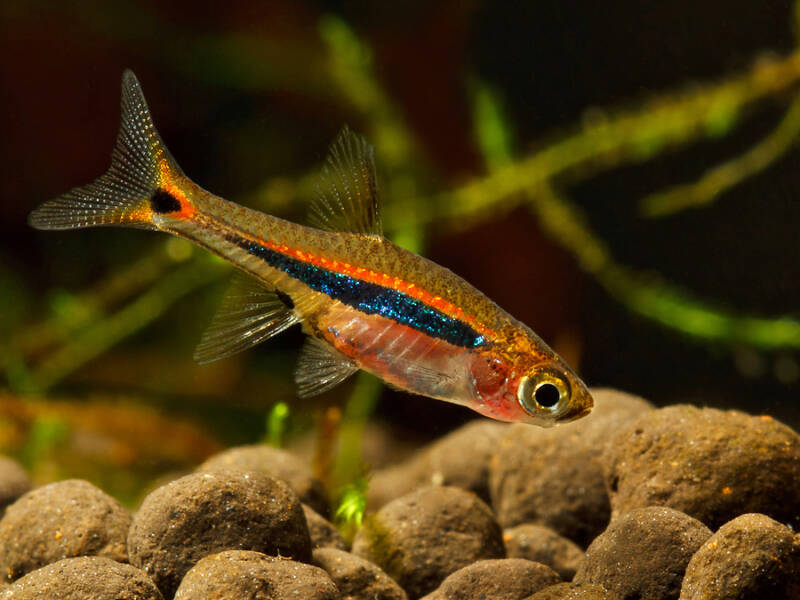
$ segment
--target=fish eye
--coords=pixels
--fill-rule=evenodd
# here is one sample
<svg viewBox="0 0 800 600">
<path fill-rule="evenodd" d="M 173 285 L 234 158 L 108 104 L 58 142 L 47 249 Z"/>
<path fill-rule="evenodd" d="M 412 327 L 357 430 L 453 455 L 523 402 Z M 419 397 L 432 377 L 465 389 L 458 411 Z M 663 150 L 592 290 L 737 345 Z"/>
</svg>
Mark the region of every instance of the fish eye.
<svg viewBox="0 0 800 600">
<path fill-rule="evenodd" d="M 537 386 L 534 392 L 534 400 L 541 406 L 547 408 L 551 408 L 555 406 L 560 399 L 560 392 L 557 386 L 549 382 L 543 382 Z"/>
<path fill-rule="evenodd" d="M 518 400 L 523 409 L 531 415 L 556 414 L 562 412 L 569 400 L 570 390 L 567 380 L 559 373 L 552 369 L 541 369 L 523 378 L 518 389 Z"/>
</svg>

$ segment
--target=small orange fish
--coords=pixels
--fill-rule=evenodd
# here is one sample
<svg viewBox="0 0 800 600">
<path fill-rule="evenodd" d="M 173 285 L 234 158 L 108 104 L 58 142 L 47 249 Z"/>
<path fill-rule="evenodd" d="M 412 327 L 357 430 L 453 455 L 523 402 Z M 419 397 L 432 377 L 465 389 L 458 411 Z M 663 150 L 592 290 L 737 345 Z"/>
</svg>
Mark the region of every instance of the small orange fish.
<svg viewBox="0 0 800 600">
<path fill-rule="evenodd" d="M 295 376 L 300 396 L 312 396 L 331 388 L 362 368 L 396 388 L 463 405 L 496 420 L 548 425 L 585 416 L 594 404 L 584 383 L 537 335 L 451 271 L 399 247 L 382 236 L 372 146 L 345 128 L 335 141 L 321 175 L 318 198 L 311 211 L 313 228 L 292 223 L 233 203 L 205 191 L 184 175 L 156 132 L 137 78 L 128 70 L 122 78 L 121 125 L 108 172 L 89 185 L 72 190 L 32 211 L 28 222 L 37 229 L 62 229 L 115 225 L 155 229 L 183 237 L 229 261 L 247 275 L 238 278 L 196 350 L 195 359 L 205 363 L 245 350 L 298 323 L 309 337 L 300 354 Z"/>
</svg>

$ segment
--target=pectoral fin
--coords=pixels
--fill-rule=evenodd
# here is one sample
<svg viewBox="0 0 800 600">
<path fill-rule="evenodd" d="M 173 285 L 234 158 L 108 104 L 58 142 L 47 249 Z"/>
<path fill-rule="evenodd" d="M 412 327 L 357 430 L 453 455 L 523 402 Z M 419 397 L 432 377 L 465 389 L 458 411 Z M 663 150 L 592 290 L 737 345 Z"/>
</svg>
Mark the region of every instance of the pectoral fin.
<svg viewBox="0 0 800 600">
<path fill-rule="evenodd" d="M 282 300 L 278 293 L 267 288 L 257 280 L 238 271 L 234 276 L 227 294 L 196 349 L 194 355 L 195 360 L 202 364 L 225 358 L 250 348 L 285 330 L 300 321 L 287 304 L 291 303 L 286 297 Z"/>
</svg>

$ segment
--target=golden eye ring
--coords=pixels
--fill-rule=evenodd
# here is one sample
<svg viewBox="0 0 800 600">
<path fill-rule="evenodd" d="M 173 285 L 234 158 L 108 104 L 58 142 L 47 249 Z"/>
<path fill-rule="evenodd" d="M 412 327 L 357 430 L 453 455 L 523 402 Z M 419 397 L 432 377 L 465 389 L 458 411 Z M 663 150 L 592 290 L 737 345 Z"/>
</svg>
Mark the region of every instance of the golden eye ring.
<svg viewBox="0 0 800 600">
<path fill-rule="evenodd" d="M 518 400 L 522 408 L 528 413 L 535 416 L 546 415 L 556 415 L 562 412 L 568 406 L 570 395 L 569 383 L 560 373 L 550 368 L 535 371 L 521 380 L 518 390 Z"/>
</svg>

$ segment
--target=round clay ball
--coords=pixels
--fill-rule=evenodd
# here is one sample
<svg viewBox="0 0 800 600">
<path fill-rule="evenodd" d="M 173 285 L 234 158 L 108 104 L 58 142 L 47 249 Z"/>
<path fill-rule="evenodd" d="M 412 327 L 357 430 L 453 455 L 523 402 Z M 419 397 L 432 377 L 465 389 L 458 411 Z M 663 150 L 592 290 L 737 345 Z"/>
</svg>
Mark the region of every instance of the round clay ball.
<svg viewBox="0 0 800 600">
<path fill-rule="evenodd" d="M 419 485 L 443 485 L 457 487 L 473 492 L 488 504 L 490 499 L 488 482 L 489 464 L 499 441 L 509 426 L 505 424 L 484 420 L 477 420 L 469 423 L 433 443 L 421 453 L 421 468 L 425 478 Z"/>
<path fill-rule="evenodd" d="M 347 545 L 336 527 L 326 519 L 307 505 L 302 505 L 308 528 L 313 549 L 325 547 L 331 547 L 343 550 L 347 550 Z"/>
<path fill-rule="evenodd" d="M 526 424 L 517 424 L 510 427 L 498 447 L 491 464 L 490 479 L 492 494 L 492 505 L 502 526 L 506 528 L 525 523 L 534 523 L 546 526 L 584 546 L 605 528 L 610 516 L 610 506 L 596 450 L 584 445 L 583 429 L 571 428 L 567 425 L 549 430 L 541 430 Z"/>
<path fill-rule="evenodd" d="M 489 502 L 488 474 L 490 460 L 500 439 L 507 428 L 506 424 L 483 420 L 475 420 L 457 429 L 418 452 L 405 462 L 375 472 L 372 476 L 367 494 L 369 506 L 379 508 L 392 499 L 421 487 L 432 485 L 442 485 L 458 487 L 474 492 L 485 502 Z"/>
<path fill-rule="evenodd" d="M 480 559 L 505 557 L 501 530 L 488 506 L 472 493 L 454 487 L 436 486 L 422 488 L 390 502 L 373 515 L 368 517 L 353 541 L 353 553 L 374 562 L 403 587 L 411 597 L 419 597 L 436 589 L 447 575 Z"/>
<path fill-rule="evenodd" d="M 586 445 L 595 448 L 598 454 L 605 445 L 611 441 L 620 428 L 635 420 L 644 414 L 654 409 L 651 403 L 640 397 L 623 391 L 611 388 L 590 388 L 594 403 L 592 410 L 588 415 L 573 423 L 563 424 L 571 428 L 576 428 L 582 430 Z"/>
<path fill-rule="evenodd" d="M 128 538 L 128 547 L 131 563 L 145 571 L 155 581 L 165 598 L 171 598 L 184 574 L 203 557 L 228 549 L 251 550 L 307 562 L 311 554 L 311 544 L 305 517 L 299 499 L 286 483 L 261 473 L 233 471 L 212 473 L 195 473 L 173 481 L 149 494 L 134 517 Z"/>
<path fill-rule="evenodd" d="M 19 579 L 8 588 L 6 599 L 17 600 L 163 600 L 161 593 L 143 571 L 128 564 L 123 564 L 108 558 L 94 556 L 63 559 L 31 572 Z"/>
<path fill-rule="evenodd" d="M 427 480 L 427 474 L 424 469 L 424 465 L 421 459 L 421 455 L 416 454 L 404 462 L 386 467 L 371 473 L 369 484 L 366 495 L 368 511 L 374 512 L 398 497 L 430 484 Z"/>
<path fill-rule="evenodd" d="M 550 567 L 565 581 L 571 580 L 584 556 L 583 550 L 576 544 L 570 540 L 561 536 L 549 528 L 532 524 L 524 524 L 504 531 L 503 535 L 506 553 L 509 558 L 522 558 L 541 563 Z"/>
<path fill-rule="evenodd" d="M 533 523 L 546 526 L 584 547 L 604 529 L 609 521 L 611 507 L 606 489 L 600 457 L 603 446 L 621 426 L 652 410 L 649 403 L 635 396 L 612 390 L 599 389 L 592 392 L 596 404 L 592 412 L 581 420 L 545 430 L 525 424 L 511 425 L 500 440 L 490 464 L 489 477 L 491 503 L 502 526 L 507 528 L 526 523 Z"/>
<path fill-rule="evenodd" d="M 197 468 L 194 472 L 212 472 L 232 470 L 263 473 L 286 482 L 292 488 L 302 501 L 324 516 L 329 515 L 329 505 L 322 483 L 312 473 L 310 468 L 294 455 L 284 450 L 263 444 L 234 447 L 210 457 Z"/>
<path fill-rule="evenodd" d="M 713 529 L 741 514 L 755 512 L 766 514 L 797 529 L 800 522 L 800 436 L 788 427 L 768 417 L 753 417 L 740 412 L 676 405 L 647 413 L 624 429 L 606 449 L 604 460 L 606 481 L 614 514 L 621 514 L 636 508 L 655 505 L 668 506 L 697 518 Z"/>
<path fill-rule="evenodd" d="M 678 598 L 683 574 L 692 555 L 711 536 L 711 531 L 699 521 L 673 509 L 662 507 L 651 507 L 632 511 L 612 521 L 608 528 L 592 542 L 574 577 L 574 582 L 601 585 L 615 598 L 632 598 L 668 600 Z"/>
<path fill-rule="evenodd" d="M 687 567 L 681 590 L 680 600 L 748 600 L 753 599 L 788 600 L 800 598 L 800 536 L 795 535 L 789 528 L 764 515 L 758 514 L 747 514 L 736 518 L 724 525 L 706 541 L 691 559 Z"/>
<path fill-rule="evenodd" d="M 591 584 L 565 583 L 560 583 L 544 589 L 528 597 L 524 600 L 616 600 L 616 597 L 612 597 L 602 586 Z"/>
<path fill-rule="evenodd" d="M 32 484 L 27 474 L 20 464 L 10 458 L 4 456 L 0 456 L 0 518 L 4 513 L 5 508 L 31 489 Z"/>
<path fill-rule="evenodd" d="M 362 558 L 347 552 L 333 548 L 320 548 L 313 551 L 313 563 L 327 572 L 345 598 L 349 600 L 407 600 L 407 595 L 401 587 L 375 564 Z"/>
<path fill-rule="evenodd" d="M 521 600 L 540 590 L 561 582 L 561 578 L 550 568 L 539 563 L 517 558 L 508 558 L 478 561 L 451 574 L 442 583 L 437 590 L 425 597 L 426 600 Z"/>
<path fill-rule="evenodd" d="M 340 600 L 341 596 L 332 580 L 322 569 L 295 561 L 268 556 L 255 551 L 225 551 L 204 557 L 187 572 L 175 593 L 174 600 L 222 599 L 305 600 Z"/>
<path fill-rule="evenodd" d="M 130 514 L 114 499 L 86 481 L 80 480 L 65 480 L 35 489 L 25 494 L 7 508 L 4 516 L 0 522 L 0 572 L 11 581 L 29 572 L 62 559 L 80 556 L 101 556 L 127 563 L 126 539 L 131 520 Z"/>
</svg>

